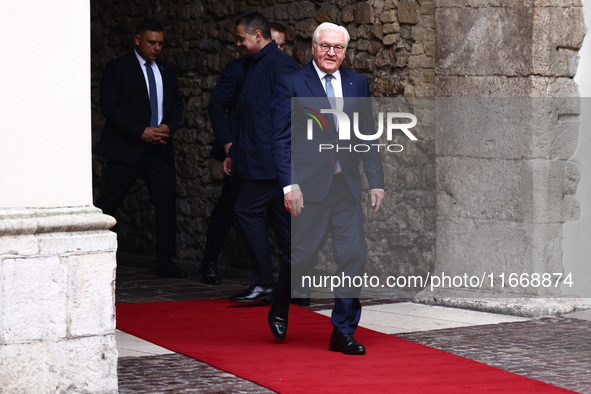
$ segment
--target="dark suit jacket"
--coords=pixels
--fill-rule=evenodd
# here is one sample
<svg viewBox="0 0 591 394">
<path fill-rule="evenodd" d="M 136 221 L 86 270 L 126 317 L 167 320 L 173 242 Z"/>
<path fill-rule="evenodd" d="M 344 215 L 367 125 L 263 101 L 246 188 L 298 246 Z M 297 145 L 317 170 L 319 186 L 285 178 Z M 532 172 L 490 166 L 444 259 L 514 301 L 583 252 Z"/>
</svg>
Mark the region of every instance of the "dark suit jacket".
<svg viewBox="0 0 591 394">
<path fill-rule="evenodd" d="M 237 124 L 232 147 L 230 153 L 232 159 L 231 175 L 232 179 L 247 180 L 276 180 L 277 176 L 273 162 L 272 145 L 273 132 L 271 118 L 271 100 L 275 91 L 275 86 L 279 77 L 298 69 L 297 63 L 288 55 L 277 48 L 275 41 L 271 42 L 253 56 L 248 58 L 245 65 L 246 74 L 237 104 Z"/>
<path fill-rule="evenodd" d="M 370 189 L 384 189 L 384 179 L 380 153 L 375 149 L 362 153 L 350 152 L 345 149 L 336 149 L 319 151 L 319 144 L 326 144 L 346 146 L 360 144 L 372 144 L 378 141 L 360 141 L 351 131 L 351 140 L 338 141 L 333 116 L 329 114 L 323 115 L 328 123 L 328 130 L 322 130 L 314 123 L 314 138 L 310 142 L 307 138 L 306 117 L 302 115 L 309 111 L 308 106 L 316 107 L 316 111 L 331 108 L 324 89 L 312 62 L 298 70 L 282 78 L 277 85 L 277 90 L 273 100 L 274 156 L 278 176 L 282 187 L 292 184 L 298 184 L 304 196 L 304 201 L 322 201 L 328 194 L 335 171 L 335 161 L 338 160 L 353 196 L 360 202 L 362 193 L 362 182 L 359 170 L 359 159 L 363 160 L 363 168 L 369 182 Z M 353 112 L 358 112 L 362 120 L 360 129 L 365 129 L 368 135 L 375 133 L 369 99 L 355 100 L 351 98 L 365 98 L 370 96 L 367 78 L 357 73 L 341 67 L 342 88 L 344 100 L 343 111 L 348 114 L 352 125 L 353 121 Z M 291 97 L 298 98 L 292 109 Z M 292 110 L 294 122 L 292 131 Z"/>
<path fill-rule="evenodd" d="M 216 139 L 210 155 L 217 160 L 222 161 L 226 158 L 224 147 L 228 143 L 233 142 L 233 135 L 237 121 L 237 102 L 239 98 L 240 90 L 245 77 L 245 68 L 246 57 L 242 57 L 231 61 L 227 64 L 214 89 L 209 103 L 208 110 L 209 117 Z"/>
<path fill-rule="evenodd" d="M 123 56 L 109 61 L 104 72 L 101 84 L 100 102 L 102 113 L 106 120 L 106 124 L 97 147 L 97 153 L 110 161 L 132 164 L 139 162 L 143 155 L 147 146 L 140 138 L 145 128 L 149 126 L 151 114 L 148 91 L 142 69 L 133 51 Z M 157 146 L 168 159 L 174 160 L 174 152 L 172 142 L 172 136 L 178 128 L 183 113 L 183 103 L 177 85 L 176 72 L 173 65 L 157 58 L 156 62 L 160 70 L 163 82 L 163 117 L 162 122 L 170 128 L 171 137 L 167 141 L 166 145 Z"/>
</svg>

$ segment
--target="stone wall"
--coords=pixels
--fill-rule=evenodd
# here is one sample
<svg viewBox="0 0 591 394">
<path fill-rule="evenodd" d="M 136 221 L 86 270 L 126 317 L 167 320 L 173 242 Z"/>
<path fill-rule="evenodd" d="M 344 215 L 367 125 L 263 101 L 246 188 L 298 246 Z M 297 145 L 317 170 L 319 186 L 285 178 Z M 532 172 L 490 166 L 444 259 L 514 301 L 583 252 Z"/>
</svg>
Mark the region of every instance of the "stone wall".
<svg viewBox="0 0 591 394">
<path fill-rule="evenodd" d="M 243 12 L 259 10 L 271 20 L 287 26 L 287 51 L 302 65 L 311 60 L 311 36 L 318 23 L 329 21 L 346 26 L 352 37 L 344 65 L 367 76 L 374 96 L 433 97 L 435 87 L 434 57 L 435 49 L 435 0 L 377 0 L 362 2 L 348 0 L 314 1 L 263 0 L 171 1 L 142 1 L 92 0 L 91 5 L 92 21 L 92 103 L 94 141 L 98 139 L 104 122 L 98 107 L 99 81 L 107 61 L 131 49 L 135 26 L 144 17 L 155 17 L 163 23 L 167 42 L 162 56 L 177 65 L 180 89 L 186 107 L 183 122 L 175 137 L 178 175 L 178 258 L 200 260 L 202 254 L 209 214 L 219 194 L 222 177 L 221 165 L 208 158 L 213 136 L 206 109 L 211 92 L 226 62 L 239 56 L 235 47 L 234 18 Z M 379 273 L 426 272 L 433 266 L 435 259 L 434 136 L 427 133 L 422 140 L 406 153 L 385 158 L 388 189 L 385 209 L 377 221 L 368 223 L 368 238 L 381 247 L 372 251 L 370 269 Z M 118 229 L 120 248 L 125 251 L 152 254 L 152 211 L 144 184 L 137 183 L 118 215 Z M 244 249 L 238 229 L 233 228 L 220 262 L 230 264 L 245 265 Z M 94 164 L 95 196 L 99 190 L 103 163 L 97 158 Z"/>
</svg>

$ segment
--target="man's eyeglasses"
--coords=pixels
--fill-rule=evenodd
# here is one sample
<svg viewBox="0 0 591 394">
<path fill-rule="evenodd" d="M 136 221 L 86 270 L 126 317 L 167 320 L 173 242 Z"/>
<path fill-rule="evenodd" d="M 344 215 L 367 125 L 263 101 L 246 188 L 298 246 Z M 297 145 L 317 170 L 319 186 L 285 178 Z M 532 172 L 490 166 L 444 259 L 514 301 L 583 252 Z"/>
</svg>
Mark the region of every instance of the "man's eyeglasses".
<svg viewBox="0 0 591 394">
<path fill-rule="evenodd" d="M 342 53 L 345 49 L 346 47 L 339 45 L 319 44 L 315 42 L 315 44 L 319 47 L 322 52 L 329 52 L 331 48 L 333 48 L 335 53 Z"/>
</svg>

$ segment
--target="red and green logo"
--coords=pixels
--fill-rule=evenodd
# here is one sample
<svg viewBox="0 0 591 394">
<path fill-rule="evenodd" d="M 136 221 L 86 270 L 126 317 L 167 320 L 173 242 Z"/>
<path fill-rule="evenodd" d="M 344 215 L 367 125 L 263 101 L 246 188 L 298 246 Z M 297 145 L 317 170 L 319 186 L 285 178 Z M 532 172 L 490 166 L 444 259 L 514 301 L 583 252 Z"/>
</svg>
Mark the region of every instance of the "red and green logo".
<svg viewBox="0 0 591 394">
<path fill-rule="evenodd" d="M 328 132 L 328 126 L 326 121 L 322 115 L 318 112 L 309 107 L 305 107 L 305 110 L 306 109 L 312 112 L 313 113 L 307 112 L 306 111 L 306 115 L 308 115 L 317 123 L 320 128 L 321 132 L 322 130 L 323 132 L 325 127 Z"/>
</svg>

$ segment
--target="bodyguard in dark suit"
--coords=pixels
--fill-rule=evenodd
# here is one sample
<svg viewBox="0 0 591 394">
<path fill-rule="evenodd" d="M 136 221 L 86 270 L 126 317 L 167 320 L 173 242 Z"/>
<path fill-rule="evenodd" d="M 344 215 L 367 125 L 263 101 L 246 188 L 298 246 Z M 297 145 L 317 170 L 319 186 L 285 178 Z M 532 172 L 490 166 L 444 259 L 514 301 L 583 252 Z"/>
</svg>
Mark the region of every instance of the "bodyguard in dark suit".
<svg viewBox="0 0 591 394">
<path fill-rule="evenodd" d="M 186 273 L 177 267 L 171 259 L 175 254 L 176 203 L 176 176 L 172 138 L 178 127 L 182 117 L 183 105 L 178 89 L 175 69 L 172 64 L 158 59 L 164 40 L 163 26 L 154 20 L 145 20 L 138 26 L 135 38 L 135 50 L 108 63 L 101 82 L 100 104 L 106 123 L 97 147 L 97 153 L 107 160 L 102 194 L 96 202 L 96 206 L 102 209 L 105 214 L 114 215 L 122 200 L 138 177 L 143 177 L 148 187 L 151 201 L 155 209 L 155 235 L 157 264 L 156 275 L 172 277 L 186 277 Z"/>
<path fill-rule="evenodd" d="M 215 87 L 209 102 L 208 112 L 210 121 L 216 138 L 210 154 L 212 158 L 223 163 L 228 156 L 233 140 L 233 132 L 236 126 L 238 116 L 237 105 L 239 99 L 241 87 L 245 77 L 245 69 L 246 56 L 231 61 L 227 64 Z M 214 207 L 210 216 L 206 241 L 200 270 L 202 282 L 213 285 L 220 285 L 221 281 L 217 268 L 217 261 L 227 235 L 234 220 L 234 207 L 238 190 L 238 182 L 230 182 L 230 177 L 225 175 L 222 187 L 222 191 Z"/>
<path fill-rule="evenodd" d="M 267 212 L 278 243 L 283 253 L 283 259 L 289 259 L 289 216 L 283 208 L 283 194 L 278 182 L 272 152 L 271 99 L 275 90 L 276 83 L 280 76 L 297 69 L 297 64 L 290 56 L 278 49 L 276 44 L 271 39 L 269 21 L 257 11 L 239 16 L 236 22 L 237 47 L 247 56 L 245 67 L 245 77 L 237 104 L 237 126 L 229 153 L 229 157 L 225 162 L 225 169 L 234 181 L 240 182 L 235 208 L 236 217 L 245 238 L 251 262 L 251 285 L 243 292 L 231 296 L 230 300 L 241 302 L 248 302 L 271 298 L 273 282 L 271 252 L 265 218 Z"/>
<path fill-rule="evenodd" d="M 291 278 L 309 273 L 329 235 L 332 241 L 334 259 L 338 268 L 336 275 L 349 277 L 364 276 L 366 260 L 366 244 L 363 224 L 364 220 L 361 203 L 362 183 L 359 167 L 360 158 L 370 186 L 371 203 L 375 212 L 379 209 L 384 197 L 384 181 L 380 153 L 376 148 L 360 154 L 353 149 L 329 149 L 319 152 L 319 144 L 336 145 L 372 144 L 367 141 L 362 141 L 352 134 L 351 140 L 338 141 L 337 128 L 332 115 L 324 115 L 328 129 L 315 130 L 312 141 L 308 137 L 306 125 L 291 122 L 293 114 L 309 112 L 313 107 L 344 111 L 353 120 L 353 112 L 358 112 L 364 134 L 374 134 L 371 107 L 366 107 L 367 100 L 355 100 L 370 96 L 367 79 L 359 74 L 341 67 L 349 37 L 345 28 L 329 23 L 323 23 L 316 29 L 312 46 L 314 60 L 299 70 L 286 76 L 277 86 L 277 91 L 273 101 L 274 155 L 278 175 L 285 194 L 285 207 L 292 215 L 292 245 L 291 264 L 282 264 L 268 317 L 269 328 L 278 340 L 284 339 L 287 331 Z M 335 302 L 331 318 L 333 326 L 329 349 L 347 354 L 365 354 L 365 347 L 359 344 L 353 336 L 360 319 L 359 288 L 343 286 L 335 289 Z M 307 104 L 299 109 L 297 100 L 293 109 L 291 99 L 316 97 L 318 99 L 305 99 Z"/>
</svg>

